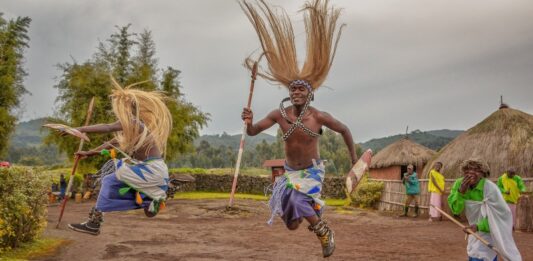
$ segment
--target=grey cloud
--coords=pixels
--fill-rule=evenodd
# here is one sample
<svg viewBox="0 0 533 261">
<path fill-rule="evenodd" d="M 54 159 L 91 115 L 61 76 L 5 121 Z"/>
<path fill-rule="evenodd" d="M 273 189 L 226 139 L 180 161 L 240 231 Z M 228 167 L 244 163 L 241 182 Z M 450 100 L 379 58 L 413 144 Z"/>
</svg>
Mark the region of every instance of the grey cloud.
<svg viewBox="0 0 533 261">
<path fill-rule="evenodd" d="M 358 141 L 403 132 L 407 124 L 412 129 L 436 129 L 440 128 L 467 129 L 496 110 L 501 93 L 510 105 L 529 113 L 533 113 L 533 73 L 533 1 L 518 1 L 476 0 L 472 1 L 444 0 L 360 1 L 345 0 L 331 2 L 344 9 L 341 20 L 348 25 L 343 32 L 334 66 L 324 88 L 318 91 L 315 106 L 330 113 L 348 125 Z M 255 33 L 236 2 L 231 0 L 177 1 L 56 1 L 2 0 L 2 10 L 9 16 L 30 16 L 33 20 L 30 32 L 31 46 L 26 55 L 26 68 L 30 74 L 25 84 L 34 95 L 25 97 L 24 119 L 52 114 L 56 94 L 54 77 L 60 75 L 54 64 L 70 61 L 71 56 L 80 61 L 87 60 L 94 51 L 99 39 L 105 39 L 115 30 L 114 25 L 132 24 L 133 31 L 140 31 L 145 28 L 153 31 L 161 67 L 171 66 L 182 70 L 182 81 L 187 99 L 211 114 L 213 119 L 203 133 L 240 132 L 242 127 L 239 114 L 246 101 L 249 82 L 248 72 L 242 67 L 242 59 L 259 48 Z M 254 95 L 253 107 L 256 117 L 264 116 L 278 105 L 280 100 L 287 95 L 285 90 L 259 80 Z M 301 16 L 296 12 L 304 1 L 278 1 L 274 4 L 282 5 L 296 22 L 297 45 L 302 51 L 304 43 Z M 275 133 L 275 127 L 268 132 Z"/>
</svg>

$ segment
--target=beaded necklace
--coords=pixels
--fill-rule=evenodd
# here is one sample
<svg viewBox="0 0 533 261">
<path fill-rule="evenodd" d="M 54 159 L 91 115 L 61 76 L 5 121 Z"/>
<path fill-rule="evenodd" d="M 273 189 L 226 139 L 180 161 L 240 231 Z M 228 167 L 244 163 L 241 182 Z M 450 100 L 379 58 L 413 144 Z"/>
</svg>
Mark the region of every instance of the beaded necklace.
<svg viewBox="0 0 533 261">
<path fill-rule="evenodd" d="M 286 141 L 289 137 L 296 129 L 296 128 L 300 128 L 307 134 L 312 137 L 316 137 L 320 136 L 320 134 L 313 131 L 308 128 L 302 123 L 303 117 L 307 111 L 311 101 L 313 97 L 313 92 L 308 93 L 306 101 L 302 110 L 298 116 L 295 122 L 292 122 L 289 118 L 287 114 L 284 106 L 284 102 L 286 102 L 290 100 L 290 96 L 282 100 L 280 104 L 280 111 L 283 118 L 291 125 L 288 131 L 287 132 L 283 134 L 283 140 Z"/>
</svg>

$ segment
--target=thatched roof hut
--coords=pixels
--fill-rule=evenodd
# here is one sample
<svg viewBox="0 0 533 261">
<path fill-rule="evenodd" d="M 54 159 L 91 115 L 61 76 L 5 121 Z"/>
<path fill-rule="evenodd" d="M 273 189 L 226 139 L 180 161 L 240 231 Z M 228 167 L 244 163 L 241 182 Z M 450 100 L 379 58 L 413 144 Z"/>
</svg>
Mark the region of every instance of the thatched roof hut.
<svg viewBox="0 0 533 261">
<path fill-rule="evenodd" d="M 456 178 L 461 176 L 460 165 L 464 160 L 471 158 L 477 158 L 485 160 L 489 164 L 491 171 L 491 177 L 497 177 L 510 167 L 514 167 L 519 175 L 523 177 L 533 177 L 533 116 L 529 114 L 515 109 L 503 107 L 495 112 L 485 119 L 456 138 L 442 149 L 437 156 L 424 170 L 424 174 L 428 173 L 433 162 L 438 161 L 443 163 L 442 173 L 448 178 Z"/>
<path fill-rule="evenodd" d="M 406 172 L 407 165 L 411 164 L 415 166 L 415 171 L 421 172 L 424 168 L 425 164 L 436 154 L 436 152 L 426 147 L 414 142 L 407 138 L 404 138 L 389 145 L 380 151 L 372 158 L 372 162 L 370 166 L 370 177 L 378 179 L 401 179 L 402 173 Z"/>
</svg>

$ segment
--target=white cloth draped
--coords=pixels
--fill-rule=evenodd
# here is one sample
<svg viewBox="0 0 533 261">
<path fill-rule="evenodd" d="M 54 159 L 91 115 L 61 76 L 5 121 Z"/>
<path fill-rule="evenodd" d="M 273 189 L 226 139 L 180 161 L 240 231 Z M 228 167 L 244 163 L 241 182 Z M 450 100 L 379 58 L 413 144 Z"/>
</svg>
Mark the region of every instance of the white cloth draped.
<svg viewBox="0 0 533 261">
<path fill-rule="evenodd" d="M 483 201 L 477 201 L 465 200 L 465 213 L 470 225 L 477 224 L 482 218 L 487 217 L 491 233 L 477 232 L 484 238 L 500 251 L 504 256 L 505 260 L 514 261 L 521 261 L 522 259 L 514 241 L 512 234 L 512 228 L 513 224 L 511 212 L 496 184 L 486 179 L 484 187 L 484 197 Z M 468 241 L 467 252 L 468 256 L 490 261 L 494 260 L 496 253 L 486 246 L 473 236 L 469 234 Z"/>
</svg>

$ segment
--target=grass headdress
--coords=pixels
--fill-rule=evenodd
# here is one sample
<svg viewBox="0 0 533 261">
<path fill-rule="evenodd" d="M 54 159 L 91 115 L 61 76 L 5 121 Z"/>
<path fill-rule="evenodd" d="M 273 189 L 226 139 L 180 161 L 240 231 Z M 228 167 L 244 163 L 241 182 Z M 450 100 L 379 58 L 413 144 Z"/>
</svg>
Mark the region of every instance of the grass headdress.
<svg viewBox="0 0 533 261">
<path fill-rule="evenodd" d="M 337 23 L 340 13 L 340 9 L 328 7 L 328 0 L 314 0 L 305 4 L 301 11 L 304 13 L 304 20 L 307 42 L 306 46 L 307 52 L 302 68 L 299 68 L 294 40 L 294 34 L 292 25 L 288 16 L 283 10 L 269 6 L 264 0 L 258 0 L 253 4 L 243 0 L 240 4 L 256 31 L 268 63 L 268 69 L 259 71 L 258 75 L 270 81 L 279 83 L 284 86 L 288 87 L 292 84 L 302 84 L 313 91 L 319 88 L 327 77 L 333 61 L 343 25 L 338 28 Z M 247 59 L 245 63 L 250 70 L 253 66 L 252 59 Z"/>
<path fill-rule="evenodd" d="M 114 88 L 111 95 L 113 112 L 121 123 L 123 130 L 117 133 L 116 137 L 121 147 L 126 153 L 131 154 L 141 148 L 145 148 L 150 149 L 154 144 L 163 153 L 165 152 L 167 140 L 172 128 L 172 118 L 170 112 L 163 101 L 167 98 L 162 92 L 156 91 L 144 91 L 137 89 L 133 89 L 132 87 L 141 83 L 132 84 L 124 88 L 117 83 L 115 79 L 111 78 Z"/>
</svg>

